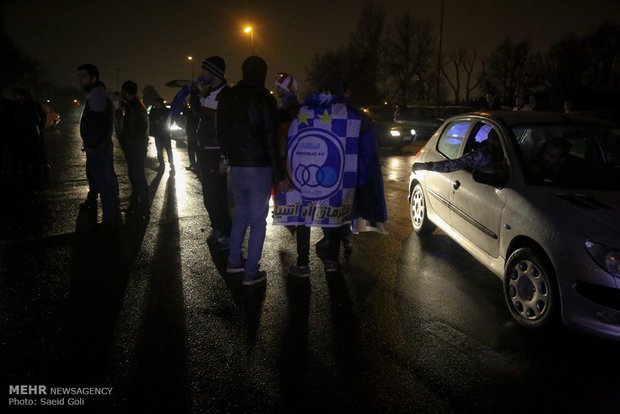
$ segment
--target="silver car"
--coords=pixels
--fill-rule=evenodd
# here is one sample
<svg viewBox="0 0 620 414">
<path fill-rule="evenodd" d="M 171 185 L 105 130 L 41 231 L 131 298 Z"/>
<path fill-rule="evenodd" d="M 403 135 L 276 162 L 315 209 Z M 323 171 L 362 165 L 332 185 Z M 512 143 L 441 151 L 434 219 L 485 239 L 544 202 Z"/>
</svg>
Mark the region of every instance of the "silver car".
<svg viewBox="0 0 620 414">
<path fill-rule="evenodd" d="M 502 280 L 506 304 L 513 318 L 521 325 L 532 328 L 541 328 L 560 318 L 568 327 L 620 340 L 620 127 L 584 116 L 533 112 L 499 112 L 473 113 L 456 116 L 446 120 L 416 157 L 414 163 L 426 163 L 415 168 L 410 177 L 409 198 L 413 228 L 420 236 L 431 234 L 437 226 Z M 482 154 L 487 136 L 492 129 L 502 144 L 493 159 L 471 156 L 477 151 Z M 439 172 L 442 161 L 458 159 L 467 154 L 479 163 L 451 172 Z"/>
</svg>

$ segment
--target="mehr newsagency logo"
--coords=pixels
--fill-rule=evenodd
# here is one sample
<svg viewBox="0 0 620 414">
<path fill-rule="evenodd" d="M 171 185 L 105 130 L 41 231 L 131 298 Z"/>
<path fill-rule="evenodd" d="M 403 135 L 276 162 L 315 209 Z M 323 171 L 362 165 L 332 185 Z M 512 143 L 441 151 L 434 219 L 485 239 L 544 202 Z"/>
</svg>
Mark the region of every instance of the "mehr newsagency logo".
<svg viewBox="0 0 620 414">
<path fill-rule="evenodd" d="M 112 394 L 113 388 L 109 387 L 49 387 L 45 385 L 10 385 L 8 390 L 9 396 L 8 406 L 15 406 L 85 406 L 87 402 L 87 398 L 95 396 L 108 396 Z"/>
</svg>

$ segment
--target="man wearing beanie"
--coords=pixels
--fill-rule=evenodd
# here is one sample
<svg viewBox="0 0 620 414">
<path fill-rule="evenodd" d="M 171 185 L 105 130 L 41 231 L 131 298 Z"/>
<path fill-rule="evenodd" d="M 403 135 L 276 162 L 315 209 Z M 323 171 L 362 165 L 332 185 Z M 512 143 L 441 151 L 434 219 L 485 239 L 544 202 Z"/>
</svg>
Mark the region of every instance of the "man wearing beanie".
<svg viewBox="0 0 620 414">
<path fill-rule="evenodd" d="M 220 171 L 219 165 L 223 157 L 217 134 L 216 117 L 220 93 L 228 89 L 225 78 L 225 62 L 220 56 L 213 56 L 205 59 L 202 63 L 201 81 L 192 91 L 190 99 L 191 106 L 196 112 L 199 117 L 199 124 L 197 130 L 197 145 L 196 152 L 203 195 L 203 202 L 208 213 L 212 230 L 206 241 L 216 249 L 228 249 L 231 226 L 231 221 L 227 199 L 227 175 L 225 171 Z"/>
<path fill-rule="evenodd" d="M 148 143 L 148 117 L 146 109 L 137 96 L 137 84 L 132 81 L 125 81 L 121 88 L 121 93 L 124 103 L 124 113 L 121 131 L 117 134 L 120 145 L 124 152 L 127 165 L 128 174 L 131 185 L 131 191 L 130 202 L 125 213 L 143 219 L 148 219 L 150 215 L 149 210 L 149 190 L 145 175 L 144 169 Z"/>
<path fill-rule="evenodd" d="M 230 167 L 232 191 L 234 197 L 235 209 L 231 234 L 227 271 L 231 273 L 244 273 L 242 284 L 253 285 L 266 279 L 266 272 L 258 270 L 266 232 L 266 220 L 272 184 L 285 178 L 282 168 L 278 160 L 277 137 L 277 109 L 275 99 L 264 86 L 267 70 L 267 66 L 264 60 L 257 56 L 250 56 L 242 64 L 243 78 L 237 85 L 222 94 L 218 114 L 218 134 Z M 243 261 L 241 249 L 248 226 L 250 230 L 247 253 L 247 260 Z"/>
</svg>

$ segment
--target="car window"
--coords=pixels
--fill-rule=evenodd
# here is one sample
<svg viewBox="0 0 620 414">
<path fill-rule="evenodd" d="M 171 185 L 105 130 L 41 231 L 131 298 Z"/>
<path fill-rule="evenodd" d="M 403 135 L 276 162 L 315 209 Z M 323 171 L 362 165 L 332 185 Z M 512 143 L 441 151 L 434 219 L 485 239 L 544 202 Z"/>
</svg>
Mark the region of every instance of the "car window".
<svg viewBox="0 0 620 414">
<path fill-rule="evenodd" d="M 442 154 L 449 159 L 453 159 L 458 157 L 461 145 L 466 134 L 471 124 L 471 121 L 463 121 L 459 122 L 453 122 L 446 127 L 442 133 L 437 145 L 437 150 Z"/>
<path fill-rule="evenodd" d="M 562 188 L 571 187 L 593 189 L 620 189 L 620 132 L 617 127 L 606 125 L 553 124 L 555 125 L 546 125 L 516 126 L 513 130 L 524 165 L 524 173 L 527 183 Z"/>
<path fill-rule="evenodd" d="M 468 153 L 475 150 L 479 147 L 481 143 L 487 140 L 488 134 L 492 129 L 490 125 L 483 124 L 475 133 L 471 135 L 465 147 L 464 154 Z"/>
</svg>

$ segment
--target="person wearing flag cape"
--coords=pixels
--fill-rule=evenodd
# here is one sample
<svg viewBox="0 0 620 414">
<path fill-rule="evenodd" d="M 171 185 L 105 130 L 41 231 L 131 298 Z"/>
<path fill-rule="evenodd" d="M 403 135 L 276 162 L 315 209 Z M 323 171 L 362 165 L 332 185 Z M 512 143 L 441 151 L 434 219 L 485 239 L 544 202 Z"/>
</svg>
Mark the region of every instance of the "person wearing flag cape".
<svg viewBox="0 0 620 414">
<path fill-rule="evenodd" d="M 321 92 L 310 95 L 289 127 L 287 143 L 287 161 L 288 173 L 292 188 L 287 191 L 280 191 L 276 194 L 273 221 L 274 225 L 293 225 L 306 227 L 309 231 L 297 231 L 298 255 L 297 267 L 308 265 L 310 227 L 325 227 L 333 229 L 324 263 L 326 272 L 335 272 L 339 270 L 338 258 L 341 241 L 350 225 L 354 232 L 373 230 L 384 232 L 383 224 L 387 219 L 380 162 L 372 123 L 357 110 L 343 102 L 344 82 L 340 76 L 331 73 L 322 83 Z"/>
</svg>

